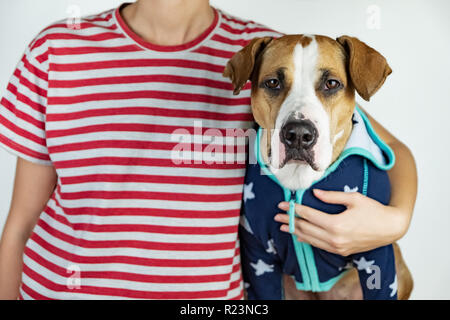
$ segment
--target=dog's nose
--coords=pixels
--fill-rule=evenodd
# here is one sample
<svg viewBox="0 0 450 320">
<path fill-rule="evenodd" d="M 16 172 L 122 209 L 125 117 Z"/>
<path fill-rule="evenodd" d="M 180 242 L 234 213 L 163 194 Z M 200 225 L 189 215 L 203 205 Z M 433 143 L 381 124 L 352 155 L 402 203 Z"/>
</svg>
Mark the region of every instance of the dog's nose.
<svg viewBox="0 0 450 320">
<path fill-rule="evenodd" d="M 316 143 L 317 137 L 317 131 L 314 125 L 311 121 L 307 120 L 302 120 L 300 121 L 290 121 L 285 124 L 282 130 L 281 135 L 281 139 L 283 143 L 287 146 L 291 148 L 308 149 L 312 147 Z"/>
</svg>

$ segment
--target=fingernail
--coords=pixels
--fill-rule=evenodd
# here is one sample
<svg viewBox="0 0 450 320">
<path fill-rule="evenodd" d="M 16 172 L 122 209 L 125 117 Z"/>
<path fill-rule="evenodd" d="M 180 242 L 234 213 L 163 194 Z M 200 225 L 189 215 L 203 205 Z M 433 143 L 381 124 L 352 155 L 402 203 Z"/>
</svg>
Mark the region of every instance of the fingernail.
<svg viewBox="0 0 450 320">
<path fill-rule="evenodd" d="M 285 232 L 289 232 L 289 226 L 287 225 L 282 225 L 280 228 L 281 231 Z"/>
<path fill-rule="evenodd" d="M 322 190 L 318 189 L 313 189 L 313 192 L 316 194 L 321 194 L 322 192 Z"/>
<path fill-rule="evenodd" d="M 279 203 L 278 207 L 283 210 L 288 210 L 289 208 L 289 206 L 287 202 L 283 202 Z"/>
</svg>

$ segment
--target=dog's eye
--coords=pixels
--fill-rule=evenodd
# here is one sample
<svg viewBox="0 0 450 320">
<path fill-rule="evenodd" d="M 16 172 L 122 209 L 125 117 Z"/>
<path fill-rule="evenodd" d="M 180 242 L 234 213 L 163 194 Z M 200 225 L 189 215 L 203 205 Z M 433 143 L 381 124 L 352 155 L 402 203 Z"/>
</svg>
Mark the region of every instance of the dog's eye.
<svg viewBox="0 0 450 320">
<path fill-rule="evenodd" d="M 326 90 L 330 90 L 337 89 L 340 85 L 339 81 L 332 79 L 328 79 L 330 80 L 327 80 L 325 84 L 325 88 Z"/>
<path fill-rule="evenodd" d="M 264 83 L 267 88 L 273 90 L 280 89 L 280 81 L 277 79 L 273 78 L 273 79 L 266 80 L 265 83 Z"/>
</svg>

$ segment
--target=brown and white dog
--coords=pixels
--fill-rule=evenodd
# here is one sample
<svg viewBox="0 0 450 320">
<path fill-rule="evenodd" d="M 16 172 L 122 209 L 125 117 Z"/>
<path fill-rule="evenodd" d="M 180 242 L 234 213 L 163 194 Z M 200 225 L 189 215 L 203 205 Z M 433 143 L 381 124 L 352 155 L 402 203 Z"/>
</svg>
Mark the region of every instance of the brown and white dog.
<svg viewBox="0 0 450 320">
<path fill-rule="evenodd" d="M 325 36 L 315 35 L 287 35 L 276 39 L 268 37 L 254 39 L 245 47 L 234 55 L 227 65 L 223 75 L 231 79 L 234 86 L 234 94 L 238 94 L 247 81 L 251 80 L 252 111 L 256 121 L 264 130 L 261 143 L 262 156 L 270 169 L 284 187 L 292 190 L 307 188 L 322 176 L 327 168 L 337 159 L 346 144 L 352 130 L 352 117 L 355 106 L 355 91 L 364 99 L 368 101 L 384 83 L 391 70 L 386 60 L 380 53 L 354 37 L 342 36 L 335 40 Z M 357 273 L 353 270 L 341 279 L 330 292 L 310 293 L 297 291 L 290 277 L 285 277 L 285 293 L 287 298 L 312 299 L 356 299 L 362 297 Z M 408 299 L 413 285 L 411 275 L 402 257 L 398 245 L 394 244 L 398 282 L 398 299 Z"/>
</svg>

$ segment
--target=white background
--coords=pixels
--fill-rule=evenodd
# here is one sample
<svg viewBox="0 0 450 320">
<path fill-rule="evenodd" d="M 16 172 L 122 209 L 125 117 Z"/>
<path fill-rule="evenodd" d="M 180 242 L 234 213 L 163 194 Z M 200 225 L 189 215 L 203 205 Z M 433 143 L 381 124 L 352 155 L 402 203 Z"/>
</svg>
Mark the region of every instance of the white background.
<svg viewBox="0 0 450 320">
<path fill-rule="evenodd" d="M 415 155 L 419 174 L 419 193 L 412 225 L 408 233 L 400 242 L 406 260 L 413 274 L 415 284 L 412 299 L 450 299 L 450 249 L 450 211 L 449 190 L 450 176 L 448 168 L 449 154 L 450 84 L 450 0 L 339 0 L 212 0 L 212 4 L 232 14 L 260 22 L 279 31 L 287 33 L 302 33 L 323 34 L 333 37 L 345 34 L 356 36 L 375 48 L 386 56 L 394 72 L 383 87 L 373 98 L 370 103 L 360 101 L 365 108 L 387 128 L 408 145 Z M 79 6 L 82 15 L 100 12 L 119 5 L 123 1 L 115 0 L 0 0 L 0 89 L 2 93 L 25 47 L 40 30 L 52 22 L 69 16 L 68 8 L 72 5 Z M 0 153 L 0 229 L 2 228 L 8 211 L 12 190 L 15 165 L 15 158 L 1 148 Z M 378 26 L 376 16 L 378 10 L 380 20 Z"/>
</svg>

